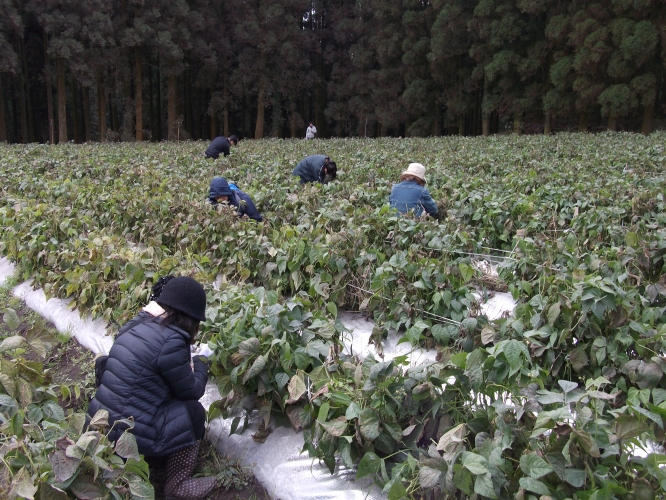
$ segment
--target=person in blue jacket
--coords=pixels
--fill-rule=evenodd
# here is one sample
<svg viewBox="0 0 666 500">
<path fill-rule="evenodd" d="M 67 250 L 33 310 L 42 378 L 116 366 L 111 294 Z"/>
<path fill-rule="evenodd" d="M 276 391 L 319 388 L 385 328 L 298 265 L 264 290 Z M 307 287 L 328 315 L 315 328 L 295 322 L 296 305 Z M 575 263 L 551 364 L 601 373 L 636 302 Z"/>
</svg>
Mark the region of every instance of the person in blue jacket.
<svg viewBox="0 0 666 500">
<path fill-rule="evenodd" d="M 233 183 L 230 185 L 224 177 L 216 177 L 211 180 L 209 195 L 209 202 L 216 207 L 219 203 L 226 202 L 235 207 L 239 216 L 246 216 L 258 222 L 262 222 L 262 218 L 250 196 L 243 192 Z"/>
<path fill-rule="evenodd" d="M 335 180 L 337 173 L 337 168 L 336 163 L 327 156 L 323 155 L 311 155 L 300 161 L 294 169 L 292 175 L 300 177 L 300 183 L 303 184 L 310 182 L 319 182 L 325 184 L 331 180 Z"/>
<path fill-rule="evenodd" d="M 419 163 L 411 163 L 406 171 L 403 172 L 400 177 L 400 183 L 394 185 L 391 192 L 389 201 L 391 207 L 395 208 L 402 214 L 412 213 L 416 217 L 420 217 L 424 211 L 431 216 L 435 216 L 438 212 L 437 206 L 426 187 L 425 167 Z"/>
<path fill-rule="evenodd" d="M 205 321 L 206 295 L 203 286 L 190 277 L 181 276 L 170 279 L 156 298 L 120 330 L 109 353 L 98 389 L 88 408 L 88 417 L 92 418 L 99 410 L 107 410 L 111 427 L 109 438 L 116 442 L 129 427 L 120 420 L 132 418 L 135 424 L 129 431 L 135 436 L 139 453 L 149 457 L 166 457 L 166 478 L 164 493 L 167 500 L 204 499 L 218 486 L 216 476 L 193 478 L 200 441 L 205 436 L 206 412 L 199 400 L 204 394 L 208 377 L 208 367 L 202 358 L 191 356 L 190 346 L 195 342 L 201 321 Z"/>
<path fill-rule="evenodd" d="M 206 158 L 210 158 L 217 159 L 221 153 L 226 157 L 230 154 L 230 146 L 236 146 L 238 141 L 237 137 L 234 135 L 230 135 L 229 138 L 221 136 L 215 138 L 206 150 L 205 153 Z"/>
</svg>

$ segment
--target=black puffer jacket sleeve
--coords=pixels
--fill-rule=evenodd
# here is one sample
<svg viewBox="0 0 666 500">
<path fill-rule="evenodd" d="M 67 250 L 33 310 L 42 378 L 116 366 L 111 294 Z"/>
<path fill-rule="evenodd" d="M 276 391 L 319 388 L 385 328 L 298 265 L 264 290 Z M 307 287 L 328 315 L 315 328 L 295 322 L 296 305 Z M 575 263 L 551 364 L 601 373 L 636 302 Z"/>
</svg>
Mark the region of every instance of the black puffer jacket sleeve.
<svg viewBox="0 0 666 500">
<path fill-rule="evenodd" d="M 190 352 L 189 347 L 184 341 L 183 337 L 178 335 L 172 335 L 166 339 L 159 356 L 157 363 L 161 374 L 169 387 L 171 393 L 174 398 L 181 400 L 199 399 L 203 396 L 208 377 L 207 367 L 204 365 L 205 370 L 198 369 L 194 371 L 190 365 Z M 198 368 L 200 362 L 194 365 Z"/>
</svg>

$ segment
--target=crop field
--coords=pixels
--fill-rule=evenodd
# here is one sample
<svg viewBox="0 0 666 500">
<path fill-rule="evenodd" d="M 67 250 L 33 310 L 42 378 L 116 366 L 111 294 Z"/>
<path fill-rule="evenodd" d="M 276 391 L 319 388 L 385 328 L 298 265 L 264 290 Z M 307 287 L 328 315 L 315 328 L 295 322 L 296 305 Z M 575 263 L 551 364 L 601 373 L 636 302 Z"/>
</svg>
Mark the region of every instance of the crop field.
<svg viewBox="0 0 666 500">
<path fill-rule="evenodd" d="M 208 312 L 202 332 L 214 352 L 211 369 L 222 398 L 209 409 L 209 419 L 227 412 L 252 393 L 267 426 L 274 414 L 283 414 L 305 436 L 305 451 L 334 470 L 337 462 L 357 469 L 357 478 L 371 476 L 392 499 L 452 497 L 589 499 L 654 498 L 666 495 L 666 456 L 662 447 L 666 417 L 666 267 L 666 133 L 647 135 L 620 134 L 408 139 L 272 140 L 242 141 L 226 159 L 204 160 L 202 142 L 122 144 L 0 146 L 0 252 L 18 265 L 21 274 L 52 296 L 75 298 L 73 305 L 118 326 L 145 305 L 153 279 L 168 273 L 189 275 L 208 284 Z M 53 400 L 58 390 L 26 372 L 40 368 L 24 359 L 26 350 L 39 347 L 38 340 L 9 336 L 1 343 L 0 438 L 5 447 L 2 471 L 24 498 L 85 498 L 84 487 L 114 498 L 150 498 L 149 477 L 130 440 L 99 452 L 94 448 L 105 439 L 103 421 L 87 433 L 76 413 L 65 414 Z M 371 341 L 379 347 L 389 331 L 399 331 L 405 343 L 437 351 L 437 360 L 411 367 L 404 356 L 389 360 L 341 355 L 340 344 L 347 332 L 337 316 L 342 309 L 364 312 L 376 322 Z M 387 206 L 391 187 L 413 160 L 427 166 L 428 189 L 439 208 L 438 218 L 420 219 L 399 216 Z M 266 222 L 239 220 L 227 208 L 215 209 L 207 204 L 209 182 L 216 175 L 235 182 L 252 197 Z M 308 154 L 327 154 L 338 163 L 338 181 L 300 186 L 290 171 Z M 475 296 L 485 296 L 508 290 L 518 303 L 513 315 L 491 321 L 481 313 Z M 248 418 L 235 417 L 231 432 L 244 432 Z M 497 274 L 487 272 L 487 262 L 498 262 Z"/>
</svg>

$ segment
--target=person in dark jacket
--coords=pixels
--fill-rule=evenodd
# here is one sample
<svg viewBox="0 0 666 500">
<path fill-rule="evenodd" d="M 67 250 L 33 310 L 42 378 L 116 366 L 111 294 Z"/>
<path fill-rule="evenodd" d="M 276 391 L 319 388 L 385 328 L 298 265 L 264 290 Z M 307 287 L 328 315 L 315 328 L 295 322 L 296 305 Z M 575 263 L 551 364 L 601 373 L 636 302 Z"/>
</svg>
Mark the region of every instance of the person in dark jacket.
<svg viewBox="0 0 666 500">
<path fill-rule="evenodd" d="M 425 167 L 419 163 L 411 163 L 406 171 L 401 174 L 400 180 L 401 182 L 393 186 L 389 200 L 391 207 L 396 208 L 400 213 L 405 214 L 411 212 L 414 216 L 418 217 L 422 215 L 424 211 L 428 214 L 432 216 L 436 215 L 438 211 L 437 205 L 430 195 L 426 187 Z"/>
<path fill-rule="evenodd" d="M 246 216 L 258 222 L 262 222 L 262 217 L 249 195 L 242 191 L 234 184 L 230 185 L 224 177 L 216 177 L 211 181 L 209 193 L 209 202 L 214 206 L 226 202 L 235 207 L 239 217 Z"/>
<path fill-rule="evenodd" d="M 205 433 L 205 410 L 198 400 L 203 396 L 208 378 L 208 366 L 198 357 L 192 359 L 190 347 L 197 335 L 200 321 L 205 321 L 206 295 L 202 286 L 192 278 L 181 276 L 167 282 L 159 296 L 120 330 L 110 351 L 99 387 L 89 406 L 88 413 L 90 418 L 100 410 L 108 411 L 110 424 L 122 419 L 133 418 L 134 426 L 130 431 L 136 438 L 139 452 L 148 457 L 167 457 L 167 476 L 164 490 L 167 500 L 204 498 L 216 488 L 216 477 L 191 478 L 197 459 L 199 444 Z M 127 428 L 126 424 L 116 423 L 110 432 L 109 439 L 115 442 Z"/>
<path fill-rule="evenodd" d="M 225 157 L 229 155 L 231 146 L 236 146 L 238 141 L 237 137 L 234 135 L 230 135 L 228 139 L 222 136 L 217 137 L 214 139 L 206 150 L 205 153 L 206 158 L 210 158 L 217 159 L 222 152 Z"/>
<path fill-rule="evenodd" d="M 335 162 L 330 160 L 329 156 L 321 155 L 312 155 L 303 159 L 293 170 L 292 175 L 300 177 L 300 183 L 303 184 L 310 182 L 320 182 L 325 184 L 331 180 L 335 180 L 337 173 L 337 167 Z"/>
</svg>

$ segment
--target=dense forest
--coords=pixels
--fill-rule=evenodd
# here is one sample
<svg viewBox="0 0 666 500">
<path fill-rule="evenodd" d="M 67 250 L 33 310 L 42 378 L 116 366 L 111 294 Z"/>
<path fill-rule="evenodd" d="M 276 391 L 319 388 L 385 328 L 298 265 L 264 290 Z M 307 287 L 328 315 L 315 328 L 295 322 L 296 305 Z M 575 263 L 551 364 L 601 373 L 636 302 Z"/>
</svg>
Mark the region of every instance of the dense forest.
<svg viewBox="0 0 666 500">
<path fill-rule="evenodd" d="M 31 142 L 204 139 L 233 132 L 245 137 L 302 137 L 308 121 L 315 122 L 319 137 L 370 136 L 486 135 L 506 131 L 547 134 L 560 130 L 629 130 L 647 133 L 666 123 L 666 4 L 661 0 L 137 0 L 0 0 L 0 141 Z"/>
</svg>

